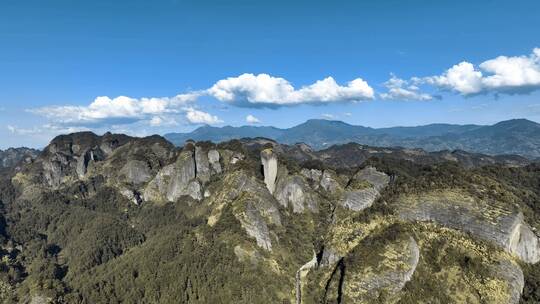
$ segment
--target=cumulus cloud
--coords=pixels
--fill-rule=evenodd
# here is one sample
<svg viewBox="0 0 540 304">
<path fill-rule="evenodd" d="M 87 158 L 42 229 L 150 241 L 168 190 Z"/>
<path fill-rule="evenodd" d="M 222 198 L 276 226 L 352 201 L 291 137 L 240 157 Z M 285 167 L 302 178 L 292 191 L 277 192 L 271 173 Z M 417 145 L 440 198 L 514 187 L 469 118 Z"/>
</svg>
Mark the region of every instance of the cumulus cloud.
<svg viewBox="0 0 540 304">
<path fill-rule="evenodd" d="M 247 115 L 245 119 L 247 123 L 252 124 L 256 124 L 260 123 L 260 120 L 256 117 L 250 114 L 248 115 Z"/>
<path fill-rule="evenodd" d="M 430 84 L 445 89 L 453 91 L 465 96 L 470 95 L 486 93 L 502 93 L 513 94 L 528 93 L 535 90 L 540 89 L 540 48 L 535 48 L 531 54 L 527 56 L 500 56 L 483 62 L 476 66 L 469 62 L 465 61 L 455 65 L 446 71 L 442 75 L 420 78 L 416 78 L 417 82 Z"/>
<path fill-rule="evenodd" d="M 339 85 L 332 77 L 328 77 L 322 80 L 317 81 L 313 84 L 296 89 L 290 82 L 283 78 L 275 77 L 265 74 L 260 74 L 256 75 L 247 73 L 236 77 L 232 77 L 220 80 L 213 85 L 206 93 L 221 101 L 236 105 L 242 107 L 272 107 L 289 106 L 303 104 L 324 104 L 340 102 L 355 102 L 367 100 L 374 98 L 374 90 L 369 86 L 367 82 L 359 78 L 352 80 L 344 86 Z"/>
<path fill-rule="evenodd" d="M 87 106 L 49 106 L 28 110 L 31 112 L 43 116 L 60 125 L 87 126 L 116 125 L 128 124 L 143 121 L 148 121 L 150 125 L 154 126 L 173 123 L 169 115 L 185 112 L 184 107 L 188 104 L 194 102 L 200 94 L 198 93 L 187 93 L 178 95 L 173 97 L 153 98 L 143 98 L 139 99 L 123 96 L 112 98 L 105 96 L 98 97 Z"/>
<path fill-rule="evenodd" d="M 430 94 L 420 92 L 418 87 L 406 80 L 399 78 L 392 74 L 390 79 L 383 84 L 389 90 L 385 93 L 378 94 L 383 100 L 401 100 L 406 101 L 410 100 L 427 101 L 434 99 Z"/>
<path fill-rule="evenodd" d="M 193 124 L 206 124 L 211 125 L 220 123 L 224 122 L 217 117 L 217 116 L 201 111 L 197 110 L 193 108 L 187 108 L 186 110 L 186 114 L 185 116 L 188 121 Z"/>
</svg>

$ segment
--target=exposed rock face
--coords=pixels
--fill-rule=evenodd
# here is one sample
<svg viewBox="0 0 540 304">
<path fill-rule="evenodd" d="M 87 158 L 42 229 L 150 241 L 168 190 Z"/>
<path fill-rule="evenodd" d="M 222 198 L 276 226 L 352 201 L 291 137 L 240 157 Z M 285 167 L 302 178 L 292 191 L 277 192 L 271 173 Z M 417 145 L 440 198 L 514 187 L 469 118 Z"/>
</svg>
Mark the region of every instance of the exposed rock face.
<svg viewBox="0 0 540 304">
<path fill-rule="evenodd" d="M 184 151 L 179 155 L 177 160 L 174 166 L 174 170 L 172 174 L 170 182 L 167 187 L 166 196 L 169 201 L 173 201 L 177 200 L 180 196 L 188 194 L 187 190 L 190 182 L 192 180 L 196 177 L 195 164 L 193 156 L 190 151 Z"/>
<path fill-rule="evenodd" d="M 354 211 L 361 211 L 371 206 L 379 196 L 382 189 L 388 185 L 389 181 L 389 177 L 385 173 L 377 171 L 374 167 L 366 167 L 358 172 L 352 179 L 347 187 L 340 204 L 345 207 Z"/>
<path fill-rule="evenodd" d="M 359 180 L 363 180 L 367 181 L 378 191 L 382 190 L 383 188 L 387 186 L 390 180 L 389 176 L 386 174 L 377 170 L 376 168 L 369 166 L 359 171 L 356 175 L 355 173 L 354 179 Z"/>
<path fill-rule="evenodd" d="M 301 176 L 294 175 L 292 176 L 285 176 L 279 179 L 274 194 L 279 203 L 285 207 L 291 204 L 293 208 L 293 212 L 298 213 L 304 212 L 306 208 L 311 211 L 317 211 L 317 199 L 315 195 Z"/>
<path fill-rule="evenodd" d="M 237 244 L 234 248 L 234 252 L 240 262 L 249 262 L 254 265 L 258 264 L 260 260 L 264 259 L 263 258 L 257 250 L 248 250 Z"/>
<path fill-rule="evenodd" d="M 5 150 L 0 150 L 0 168 L 8 168 L 13 167 L 20 163 L 20 162 L 29 163 L 37 157 L 40 151 L 34 149 L 26 148 L 9 148 Z"/>
<path fill-rule="evenodd" d="M 523 291 L 524 285 L 524 276 L 522 271 L 520 267 L 515 262 L 507 260 L 502 260 L 496 267 L 497 275 L 506 281 L 508 285 L 509 289 L 509 298 L 507 303 L 512 304 L 517 304 L 520 302 L 520 298 Z"/>
<path fill-rule="evenodd" d="M 313 188 L 316 189 L 320 186 L 321 179 L 322 175 L 322 171 L 315 169 L 309 169 L 303 168 L 300 173 L 311 182 Z"/>
<path fill-rule="evenodd" d="M 218 151 L 213 149 L 212 149 L 208 151 L 208 159 L 210 163 L 212 169 L 214 174 L 215 173 L 218 174 L 222 172 L 222 170 L 220 162 L 220 155 Z"/>
<path fill-rule="evenodd" d="M 528 225 L 524 221 L 522 213 L 518 213 L 518 217 L 515 219 L 518 223 L 514 228 L 511 234 L 507 244 L 507 250 L 521 258 L 524 261 L 530 263 L 537 263 L 540 259 L 540 246 L 538 238 Z"/>
<path fill-rule="evenodd" d="M 379 196 L 379 192 L 374 188 L 369 188 L 365 189 L 352 191 L 348 191 L 344 194 L 344 198 L 339 202 L 342 206 L 354 211 L 360 211 L 370 207 L 377 198 Z"/>
<path fill-rule="evenodd" d="M 210 197 L 206 202 L 213 207 L 213 211 L 208 220 L 208 224 L 211 226 L 217 222 L 221 216 L 221 210 L 227 205 L 231 205 L 234 215 L 240 222 L 243 228 L 250 237 L 255 238 L 258 246 L 270 251 L 272 246 L 268 225 L 281 226 L 281 220 L 280 213 L 278 209 L 277 202 L 267 190 L 264 184 L 258 179 L 248 174 L 244 171 L 239 171 L 231 172 L 225 176 L 222 181 L 222 185 L 225 189 L 216 189 L 217 194 Z"/>
<path fill-rule="evenodd" d="M 204 182 L 208 182 L 210 179 L 211 172 L 210 171 L 210 165 L 208 155 L 203 149 L 202 147 L 196 145 L 195 149 L 195 153 L 196 173 L 197 177 L 204 183 Z"/>
<path fill-rule="evenodd" d="M 329 247 L 325 247 L 320 261 L 320 266 L 323 267 L 327 267 L 336 264 L 342 257 L 333 249 Z"/>
<path fill-rule="evenodd" d="M 165 166 L 148 184 L 144 192 L 144 199 L 147 201 L 160 201 L 165 200 L 173 202 L 177 200 L 184 195 L 188 195 L 197 200 L 202 198 L 200 185 L 194 180 L 196 176 L 196 167 L 194 157 L 192 151 L 183 151 L 178 157 L 175 163 Z"/>
<path fill-rule="evenodd" d="M 48 186 L 56 189 L 66 182 L 73 181 L 84 178 L 91 166 L 106 159 L 109 154 L 118 147 L 126 143 L 130 138 L 124 135 L 117 135 L 107 134 L 101 137 L 89 132 L 80 132 L 67 135 L 62 135 L 55 138 L 51 142 L 36 161 L 35 166 L 31 166 L 30 171 L 34 170 L 34 174 L 42 170 L 41 178 L 40 182 Z M 101 149 L 105 147 L 107 151 Z"/>
<path fill-rule="evenodd" d="M 28 303 L 33 304 L 48 304 L 53 302 L 54 301 L 50 298 L 45 296 L 38 295 L 36 295 L 32 297 L 30 302 Z"/>
<path fill-rule="evenodd" d="M 85 150 L 79 156 L 75 155 L 75 159 L 77 160 L 76 167 L 76 171 L 79 177 L 79 178 L 83 178 L 86 174 L 89 166 L 91 162 L 95 162 L 104 160 L 105 158 L 104 152 L 97 148 L 93 148 Z"/>
<path fill-rule="evenodd" d="M 278 166 L 277 157 L 270 148 L 265 150 L 261 151 L 261 160 L 263 168 L 264 176 L 264 180 L 266 185 L 269 192 L 273 194 L 275 189 L 275 184 L 277 176 L 278 170 Z"/>
<path fill-rule="evenodd" d="M 399 216 L 405 220 L 420 221 L 432 221 L 447 227 L 457 229 L 471 234 L 482 239 L 493 242 L 511 253 L 516 255 L 524 261 L 530 263 L 537 263 L 540 259 L 540 250 L 537 236 L 531 230 L 528 225 L 524 222 L 522 213 L 516 210 L 511 210 L 506 206 L 500 205 L 495 202 L 485 202 L 477 200 L 459 193 L 446 191 L 433 193 L 402 199 L 398 204 L 397 208 Z"/>
<path fill-rule="evenodd" d="M 142 161 L 138 160 L 129 160 L 122 168 L 120 171 L 121 175 L 123 175 L 128 182 L 135 185 L 139 185 L 148 182 L 152 178 L 151 171 L 149 167 L 147 162 Z"/>
<path fill-rule="evenodd" d="M 374 300 L 380 297 L 381 294 L 385 294 L 386 298 L 391 297 L 398 293 L 411 278 L 414 273 L 419 260 L 419 249 L 415 240 L 411 237 L 399 239 L 386 245 L 383 251 L 376 251 L 365 254 L 370 262 L 366 261 L 362 263 L 349 266 L 346 260 L 347 269 L 344 280 L 343 287 L 346 297 L 344 302 L 365 303 L 370 303 Z M 372 265 L 369 263 L 377 263 Z"/>
<path fill-rule="evenodd" d="M 262 248 L 266 250 L 271 251 L 272 247 L 269 230 L 267 225 L 262 216 L 260 212 L 255 206 L 253 202 L 248 202 L 245 206 L 245 212 L 241 213 L 238 217 L 240 221 L 242 226 L 245 230 L 248 235 L 256 239 L 257 245 Z"/>
<path fill-rule="evenodd" d="M 121 194 L 129 200 L 136 205 L 139 205 L 141 202 L 142 204 L 142 199 L 140 196 L 140 194 L 132 190 L 126 189 L 124 189 L 120 191 Z"/>
<path fill-rule="evenodd" d="M 192 180 L 188 185 L 184 193 L 189 196 L 196 200 L 200 200 L 199 201 L 202 199 L 201 186 L 199 182 L 195 180 Z"/>
<path fill-rule="evenodd" d="M 320 185 L 323 189 L 327 191 L 327 192 L 334 193 L 342 191 L 342 187 L 337 180 L 337 179 L 334 173 L 328 170 L 325 170 L 322 175 L 321 179 L 320 180 Z"/>
</svg>

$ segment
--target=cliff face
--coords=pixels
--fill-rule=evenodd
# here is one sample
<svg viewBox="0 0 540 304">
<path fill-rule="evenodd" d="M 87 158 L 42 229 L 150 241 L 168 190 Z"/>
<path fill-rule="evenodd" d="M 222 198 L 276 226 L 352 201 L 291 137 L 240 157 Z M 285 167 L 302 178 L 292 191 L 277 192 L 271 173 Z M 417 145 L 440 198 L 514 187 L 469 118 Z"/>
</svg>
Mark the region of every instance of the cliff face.
<svg viewBox="0 0 540 304">
<path fill-rule="evenodd" d="M 414 161 L 380 157 L 364 159 L 361 166 L 332 166 L 331 155 L 326 155 L 324 161 L 305 145 L 287 146 L 261 139 L 250 142 L 235 141 L 221 144 L 189 142 L 180 150 L 159 137 L 133 138 L 121 135 L 81 133 L 55 138 L 41 155 L 5 180 L 2 197 L 7 228 L 1 235 L 7 270 L 24 269 L 30 276 L 6 281 L 7 289 L 37 297 L 83 299 L 88 302 L 99 302 L 102 296 L 119 301 L 130 301 L 135 292 L 140 302 L 171 302 L 192 303 L 221 301 L 239 303 L 400 303 L 518 303 L 526 281 L 520 265 L 534 264 L 540 260 L 534 205 L 520 200 L 534 194 L 503 183 L 484 171 L 470 171 L 455 161 L 434 165 L 418 164 Z M 46 285 L 37 274 L 43 262 L 51 269 L 51 285 Z M 265 294 L 263 298 L 251 293 L 252 287 Z M 55 292 L 45 286 L 56 286 Z M 231 293 L 220 294 L 224 288 Z"/>
<path fill-rule="evenodd" d="M 498 202 L 488 202 L 474 199 L 459 192 L 447 191 L 443 192 L 427 193 L 419 196 L 407 197 L 398 202 L 396 208 L 399 215 L 403 220 L 420 221 L 431 221 L 444 226 L 470 233 L 477 237 L 494 243 L 528 263 L 535 263 L 540 260 L 538 238 L 525 222 L 521 212 Z"/>
<path fill-rule="evenodd" d="M 27 148 L 11 148 L 4 150 L 0 150 L 0 168 L 10 168 L 16 166 L 21 163 L 27 164 L 34 160 L 38 156 L 39 152 L 38 150 Z"/>
</svg>

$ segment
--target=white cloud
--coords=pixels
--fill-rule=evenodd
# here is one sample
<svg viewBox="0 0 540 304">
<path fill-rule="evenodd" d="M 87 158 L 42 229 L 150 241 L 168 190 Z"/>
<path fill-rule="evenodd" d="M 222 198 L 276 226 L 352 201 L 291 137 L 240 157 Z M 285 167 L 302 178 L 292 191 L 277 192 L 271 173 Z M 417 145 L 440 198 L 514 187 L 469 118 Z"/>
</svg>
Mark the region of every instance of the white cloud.
<svg viewBox="0 0 540 304">
<path fill-rule="evenodd" d="M 58 134 L 64 134 L 78 132 L 83 131 L 87 131 L 90 129 L 82 127 L 60 127 L 56 125 L 50 124 L 45 124 L 39 127 L 26 128 L 22 128 L 17 126 L 9 125 L 7 127 L 10 133 L 20 135 L 41 135 L 43 134 L 51 136 Z"/>
<path fill-rule="evenodd" d="M 502 56 L 482 62 L 476 67 L 471 63 L 465 61 L 453 66 L 441 75 L 422 78 L 417 78 L 418 82 L 430 84 L 459 93 L 465 96 L 470 95 L 484 93 L 505 93 L 512 94 L 527 93 L 535 90 L 540 89 L 540 48 L 535 48 L 531 54 L 527 56 L 514 56 L 512 57 Z"/>
<path fill-rule="evenodd" d="M 224 122 L 218 118 L 218 117 L 202 111 L 197 110 L 193 108 L 186 108 L 186 114 L 185 116 L 187 120 L 191 123 L 196 124 L 210 124 L 208 125 L 216 124 Z"/>
<path fill-rule="evenodd" d="M 256 124 L 260 123 L 260 120 L 256 117 L 250 114 L 248 115 L 247 115 L 245 119 L 247 123 L 252 124 Z"/>
<path fill-rule="evenodd" d="M 322 114 L 321 115 L 322 118 L 331 120 L 332 119 L 336 119 L 336 116 L 332 114 L 326 113 Z"/>
<path fill-rule="evenodd" d="M 150 124 L 155 125 L 164 120 L 162 115 L 168 115 L 183 112 L 182 107 L 196 100 L 200 93 L 188 93 L 186 94 L 181 94 L 171 98 L 167 97 L 161 98 L 143 98 L 139 99 L 123 96 L 112 98 L 105 96 L 98 97 L 87 106 L 50 106 L 28 110 L 31 112 L 45 117 L 58 124 L 82 126 L 88 126 L 110 124 L 127 124 L 145 120 L 150 120 Z"/>
<path fill-rule="evenodd" d="M 352 80 L 345 86 L 339 86 L 332 77 L 328 77 L 322 80 L 317 81 L 310 85 L 295 89 L 291 83 L 284 78 L 274 77 L 267 74 L 260 74 L 256 75 L 247 73 L 239 76 L 220 80 L 214 84 L 211 88 L 205 92 L 219 100 L 242 107 L 272 107 L 287 106 L 303 104 L 323 104 L 341 102 L 356 102 L 366 100 L 373 99 L 374 95 L 373 89 L 363 80 L 359 78 Z"/>
<path fill-rule="evenodd" d="M 154 127 L 173 126 L 178 126 L 179 124 L 174 117 L 163 115 L 161 116 L 154 116 L 147 122 L 150 126 Z"/>
<path fill-rule="evenodd" d="M 392 74 L 390 79 L 383 84 L 389 90 L 385 93 L 378 94 L 383 100 L 409 100 L 428 101 L 433 99 L 433 96 L 428 94 L 419 92 L 419 88 L 415 85 L 409 83 L 411 82 L 400 78 L 399 78 Z"/>
</svg>

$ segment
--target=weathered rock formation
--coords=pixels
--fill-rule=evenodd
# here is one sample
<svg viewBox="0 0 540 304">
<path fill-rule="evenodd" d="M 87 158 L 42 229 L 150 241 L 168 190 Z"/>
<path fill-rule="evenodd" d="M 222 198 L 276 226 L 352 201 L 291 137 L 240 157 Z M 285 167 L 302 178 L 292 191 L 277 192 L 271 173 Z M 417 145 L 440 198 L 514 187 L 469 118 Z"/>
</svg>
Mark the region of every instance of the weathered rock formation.
<svg viewBox="0 0 540 304">
<path fill-rule="evenodd" d="M 512 261 L 506 260 L 501 260 L 496 267 L 496 275 L 501 278 L 504 279 L 508 286 L 508 299 L 507 303 L 512 304 L 516 304 L 520 303 L 520 298 L 523 291 L 524 285 L 524 276 L 522 271 L 519 265 Z"/>
<path fill-rule="evenodd" d="M 165 166 L 148 184 L 144 192 L 144 197 L 145 201 L 163 201 L 164 199 L 171 202 L 178 200 L 182 196 L 186 195 L 198 200 L 202 199 L 201 188 L 199 182 L 195 180 L 196 174 L 196 167 L 193 152 L 189 151 L 183 151 L 178 157 L 175 163 Z"/>
<path fill-rule="evenodd" d="M 211 175 L 210 168 L 210 164 L 207 152 L 203 150 L 203 148 L 199 146 L 195 146 L 195 155 L 196 173 L 197 177 L 204 183 L 209 181 Z"/>
<path fill-rule="evenodd" d="M 255 207 L 255 203 L 249 201 L 245 204 L 245 208 L 244 212 L 239 213 L 237 217 L 238 217 L 242 226 L 245 230 L 248 235 L 252 237 L 256 240 L 258 246 L 266 250 L 271 250 L 272 246 L 269 229 L 260 211 Z"/>
<path fill-rule="evenodd" d="M 266 149 L 260 152 L 261 160 L 263 168 L 264 180 L 268 190 L 272 194 L 274 193 L 276 180 L 278 171 L 278 165 L 277 156 L 273 153 L 272 149 Z"/>
<path fill-rule="evenodd" d="M 366 303 L 370 303 L 379 298 L 382 293 L 387 298 L 395 296 L 405 285 L 412 278 L 419 260 L 419 249 L 415 240 L 411 236 L 400 238 L 392 242 L 388 242 L 383 248 L 379 248 L 371 252 L 359 254 L 364 258 L 362 263 L 358 261 L 347 263 L 346 259 L 345 264 L 347 265 L 343 285 L 343 290 L 346 295 L 343 302 Z M 356 250 L 369 250 L 369 248 L 360 247 Z"/>
<path fill-rule="evenodd" d="M 378 171 L 372 167 L 366 167 L 355 174 L 347 186 L 340 202 L 342 206 L 355 211 L 361 211 L 371 206 L 379 196 L 382 189 L 388 185 L 389 181 L 389 177 L 385 173 Z"/>
<path fill-rule="evenodd" d="M 5 150 L 0 150 L 0 168 L 8 168 L 13 167 L 22 162 L 22 163 L 27 164 L 31 162 L 38 157 L 39 151 L 34 149 L 26 148 L 9 148 Z"/>
<path fill-rule="evenodd" d="M 218 151 L 214 149 L 212 149 L 208 151 L 208 159 L 212 169 L 213 173 L 218 174 L 222 172 L 222 168 L 220 162 L 220 155 Z"/>
<path fill-rule="evenodd" d="M 278 179 L 274 195 L 280 204 L 286 207 L 291 205 L 293 209 L 293 212 L 298 213 L 304 212 L 306 209 L 316 213 L 318 207 L 317 202 L 318 198 L 314 192 L 309 186 L 302 176 L 296 175 L 286 175 Z"/>
<path fill-rule="evenodd" d="M 413 221 L 432 221 L 441 225 L 463 231 L 485 240 L 493 242 L 528 263 L 537 263 L 540 259 L 540 250 L 538 238 L 524 221 L 522 213 L 517 210 L 513 210 L 507 206 L 493 201 L 489 202 L 481 201 L 455 191 L 441 191 L 422 195 L 404 198 L 397 204 L 397 212 L 402 219 Z"/>
</svg>

